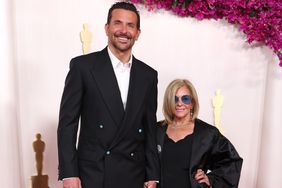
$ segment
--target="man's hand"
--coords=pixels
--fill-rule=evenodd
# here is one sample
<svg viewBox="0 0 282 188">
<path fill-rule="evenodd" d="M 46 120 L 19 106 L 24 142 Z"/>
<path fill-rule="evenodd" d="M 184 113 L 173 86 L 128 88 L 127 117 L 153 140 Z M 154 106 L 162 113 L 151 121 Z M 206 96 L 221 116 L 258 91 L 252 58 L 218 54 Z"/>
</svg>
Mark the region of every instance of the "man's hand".
<svg viewBox="0 0 282 188">
<path fill-rule="evenodd" d="M 144 188 L 156 188 L 157 186 L 157 185 L 156 181 L 148 181 L 144 183 Z"/>
<path fill-rule="evenodd" d="M 195 178 L 195 180 L 199 183 L 204 183 L 209 187 L 210 187 L 210 183 L 208 177 L 202 169 L 198 169 L 194 178 Z"/>
<path fill-rule="evenodd" d="M 71 177 L 73 178 L 69 178 L 63 179 L 63 188 L 82 188 L 81 185 L 80 179 L 77 177 Z"/>
</svg>

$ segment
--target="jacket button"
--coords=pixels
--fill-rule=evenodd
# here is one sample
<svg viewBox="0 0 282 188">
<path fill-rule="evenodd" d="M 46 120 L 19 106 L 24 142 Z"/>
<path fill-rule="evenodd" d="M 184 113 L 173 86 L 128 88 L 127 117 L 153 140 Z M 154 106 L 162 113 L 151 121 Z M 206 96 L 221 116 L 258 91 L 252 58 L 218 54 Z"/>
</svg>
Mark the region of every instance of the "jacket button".
<svg viewBox="0 0 282 188">
<path fill-rule="evenodd" d="M 130 156 L 133 157 L 134 155 L 134 153 L 130 153 Z"/>
<path fill-rule="evenodd" d="M 106 151 L 106 154 L 109 155 L 110 155 L 111 152 L 110 151 Z"/>
<path fill-rule="evenodd" d="M 99 125 L 99 127 L 101 130 L 104 126 L 103 125 Z"/>
<path fill-rule="evenodd" d="M 138 129 L 138 132 L 141 133 L 142 133 L 142 129 Z"/>
<path fill-rule="evenodd" d="M 161 145 L 157 145 L 158 154 L 159 152 L 160 154 L 162 150 Z"/>
</svg>

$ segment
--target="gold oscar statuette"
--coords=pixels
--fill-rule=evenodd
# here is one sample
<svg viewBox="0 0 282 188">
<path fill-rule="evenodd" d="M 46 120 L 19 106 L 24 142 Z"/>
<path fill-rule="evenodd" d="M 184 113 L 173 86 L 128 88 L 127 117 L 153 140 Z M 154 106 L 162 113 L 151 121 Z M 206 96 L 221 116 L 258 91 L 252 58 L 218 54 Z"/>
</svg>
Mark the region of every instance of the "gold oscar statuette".
<svg viewBox="0 0 282 188">
<path fill-rule="evenodd" d="M 88 24 L 84 23 L 86 24 L 83 24 L 83 29 L 80 33 L 80 38 L 82 45 L 83 54 L 88 54 L 90 51 L 91 42 L 92 38 L 92 34 L 89 30 L 89 28 Z"/>
<path fill-rule="evenodd" d="M 223 131 L 224 132 L 221 126 L 221 111 L 223 104 L 224 97 L 222 96 L 221 91 L 222 90 L 217 89 L 214 97 L 213 98 L 212 102 L 214 110 L 214 124 L 219 130 L 223 135 Z"/>
<path fill-rule="evenodd" d="M 48 183 L 48 175 L 44 175 L 42 174 L 43 166 L 43 153 L 45 149 L 45 144 L 41 139 L 41 134 L 37 133 L 36 135 L 36 139 L 33 143 L 33 149 L 35 153 L 35 159 L 36 165 L 37 175 L 31 176 L 32 185 L 31 188 L 49 188 Z"/>
</svg>

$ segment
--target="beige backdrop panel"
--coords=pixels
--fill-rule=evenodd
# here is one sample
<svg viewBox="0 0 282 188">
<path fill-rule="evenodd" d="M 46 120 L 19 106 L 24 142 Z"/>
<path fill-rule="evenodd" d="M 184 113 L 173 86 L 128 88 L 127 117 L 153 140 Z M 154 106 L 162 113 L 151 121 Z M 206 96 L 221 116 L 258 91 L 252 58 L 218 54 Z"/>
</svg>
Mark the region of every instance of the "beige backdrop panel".
<svg viewBox="0 0 282 188">
<path fill-rule="evenodd" d="M 198 92 L 200 101 L 200 117 L 208 122 L 213 124 L 212 98 L 216 89 L 221 89 L 224 100 L 221 117 L 221 126 L 225 130 L 225 134 L 234 144 L 244 159 L 240 188 L 255 188 L 259 162 L 260 146 L 263 122 L 266 83 L 269 79 L 268 66 L 276 66 L 279 60 L 267 47 L 252 47 L 245 43 L 246 38 L 242 33 L 238 32 L 237 28 L 223 21 L 204 20 L 200 22 L 191 18 L 180 18 L 165 12 L 150 13 L 141 7 L 141 35 L 134 49 L 135 56 L 143 60 L 159 71 L 159 97 L 158 120 L 162 119 L 161 107 L 164 90 L 168 83 L 175 78 L 188 78 L 194 83 Z M 44 155 L 45 159 L 43 173 L 49 174 L 49 187 L 58 187 L 57 176 L 57 167 L 56 130 L 57 126 L 59 105 L 65 78 L 71 58 L 82 54 L 79 33 L 82 29 L 82 23 L 89 23 L 89 28 L 93 33 L 91 47 L 92 51 L 104 48 L 107 40 L 104 30 L 104 26 L 108 9 L 114 1 L 108 0 L 83 0 L 79 1 L 55 0 L 43 1 L 39 0 L 14 0 L 14 5 L 12 10 L 13 16 L 9 21 L 14 24 L 14 38 L 16 42 L 16 48 L 14 48 L 17 71 L 19 104 L 17 106 L 20 113 L 20 124 L 19 135 L 22 154 L 22 176 L 25 182 L 19 187 L 30 187 L 30 176 L 36 173 L 32 145 L 36 132 L 42 133 L 42 138 L 46 144 Z M 280 72 L 273 80 L 282 79 Z M 272 111 L 269 115 L 276 115 L 276 111 Z M 266 96 L 271 97 L 272 93 Z M 276 93 L 282 91 L 272 91 Z M 279 119 L 276 123 L 281 123 Z M 267 185 L 271 187 L 271 182 Z"/>
<path fill-rule="evenodd" d="M 19 138 L 19 128 L 18 113 L 17 90 L 16 71 L 13 56 L 12 24 L 10 18 L 11 12 L 9 12 L 11 7 L 11 3 L 7 1 L 0 1 L 0 69 L 0 177 L 1 187 L 9 187 L 14 188 L 21 187 L 22 183 L 21 178 L 22 173 L 21 169 L 20 146 L 19 141 L 21 141 Z"/>
</svg>

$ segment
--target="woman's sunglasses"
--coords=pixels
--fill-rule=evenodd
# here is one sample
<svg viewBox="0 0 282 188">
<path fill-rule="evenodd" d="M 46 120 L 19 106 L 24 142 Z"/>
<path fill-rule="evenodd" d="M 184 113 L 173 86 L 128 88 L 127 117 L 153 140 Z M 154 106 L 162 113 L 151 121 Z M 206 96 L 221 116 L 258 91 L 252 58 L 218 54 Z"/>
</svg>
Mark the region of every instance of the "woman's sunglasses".
<svg viewBox="0 0 282 188">
<path fill-rule="evenodd" d="M 189 95 L 184 95 L 180 97 L 176 96 L 175 97 L 175 104 L 179 102 L 180 98 L 182 102 L 182 103 L 187 105 L 191 104 L 192 100 L 192 97 Z"/>
</svg>

